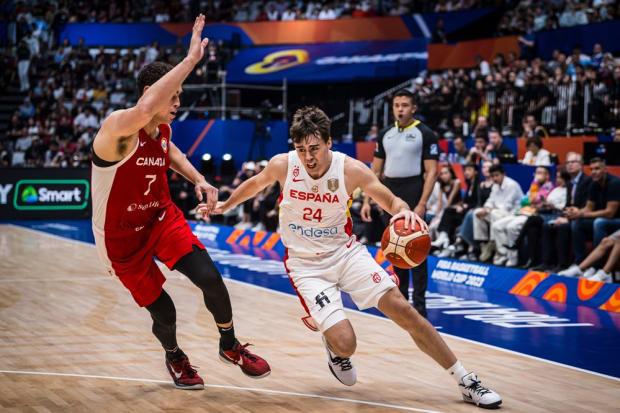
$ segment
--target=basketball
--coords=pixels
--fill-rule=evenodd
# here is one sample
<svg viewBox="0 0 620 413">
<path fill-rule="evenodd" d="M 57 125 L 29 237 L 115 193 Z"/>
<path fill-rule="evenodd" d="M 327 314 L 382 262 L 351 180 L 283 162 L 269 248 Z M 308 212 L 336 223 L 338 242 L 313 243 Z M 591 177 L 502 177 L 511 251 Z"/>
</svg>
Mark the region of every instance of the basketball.
<svg viewBox="0 0 620 413">
<path fill-rule="evenodd" d="M 390 263 L 397 267 L 405 269 L 413 268 L 423 263 L 429 253 L 431 245 L 431 240 L 428 232 L 423 232 L 418 222 L 414 221 L 413 224 L 414 228 L 404 229 L 405 220 L 402 218 L 395 221 L 385 229 L 382 238 L 381 245 L 384 255 Z"/>
</svg>

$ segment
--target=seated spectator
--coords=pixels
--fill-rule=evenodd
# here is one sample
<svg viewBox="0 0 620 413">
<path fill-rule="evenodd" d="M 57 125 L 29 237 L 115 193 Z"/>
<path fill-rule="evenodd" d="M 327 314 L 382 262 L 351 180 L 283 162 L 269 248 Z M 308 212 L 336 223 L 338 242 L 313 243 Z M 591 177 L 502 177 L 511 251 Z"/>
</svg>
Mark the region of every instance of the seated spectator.
<svg viewBox="0 0 620 413">
<path fill-rule="evenodd" d="M 508 215 L 519 206 L 523 193 L 519 184 L 511 178 L 507 177 L 503 166 L 500 164 L 491 166 L 490 172 L 493 185 L 491 193 L 489 197 L 482 208 L 477 208 L 474 212 L 473 228 L 475 240 L 481 242 L 481 250 L 480 261 L 486 261 L 492 258 L 496 250 L 495 239 L 491 238 L 490 226 L 496 221 Z"/>
<path fill-rule="evenodd" d="M 540 136 L 538 137 L 543 138 L 550 137 L 546 129 L 538 124 L 535 116 L 530 114 L 531 115 L 527 115 L 523 121 L 523 132 L 521 137 L 527 138 L 535 136 Z"/>
<path fill-rule="evenodd" d="M 613 282 L 612 273 L 617 267 L 620 260 L 620 230 L 617 230 L 608 237 L 603 238 L 600 244 L 578 265 L 574 264 L 569 268 L 559 273 L 559 275 L 574 277 L 581 277 L 586 278 L 592 281 Z M 611 250 L 603 267 L 597 270 L 598 264 L 607 254 Z"/>
<path fill-rule="evenodd" d="M 464 174 L 467 184 L 467 190 L 462 201 L 445 210 L 438 227 L 439 234 L 438 239 L 448 237 L 449 243 L 445 242 L 437 246 L 443 250 L 437 256 L 444 257 L 453 257 L 458 254 L 461 255 L 467 253 L 467 245 L 461 238 L 456 236 L 456 231 L 459 226 L 464 225 L 463 219 L 467 213 L 477 205 L 480 181 L 476 164 L 467 164 L 464 168 Z"/>
<path fill-rule="evenodd" d="M 459 164 L 464 165 L 468 164 L 467 160 L 469 153 L 466 147 L 465 139 L 461 136 L 456 136 L 453 141 L 454 148 L 455 152 L 454 157 L 450 161 L 450 162 Z"/>
<path fill-rule="evenodd" d="M 374 124 L 373 124 L 367 134 L 364 138 L 364 141 L 371 142 L 376 142 L 378 138 L 378 132 L 379 134 L 378 125 Z"/>
<path fill-rule="evenodd" d="M 474 141 L 474 147 L 470 148 L 469 153 L 467 157 L 467 163 L 473 163 L 479 165 L 483 162 L 489 160 L 487 153 L 488 148 L 489 148 L 487 135 L 481 133 L 476 135 Z"/>
<path fill-rule="evenodd" d="M 489 144 L 486 150 L 487 156 L 494 164 L 503 163 L 515 163 L 515 156 L 510 149 L 503 145 L 503 139 L 500 133 L 496 128 L 493 127 L 489 129 L 488 137 L 489 135 Z"/>
<path fill-rule="evenodd" d="M 460 182 L 453 170 L 449 164 L 444 164 L 440 169 L 438 182 L 441 193 L 445 196 L 439 197 L 439 204 L 434 218 L 430 223 L 429 230 L 431 226 L 436 229 L 437 235 L 436 239 L 431 244 L 432 247 L 443 249 L 447 247 L 450 243 L 452 234 L 440 229 L 439 226 L 443 217 L 447 210 L 455 208 L 461 204 L 461 187 Z M 445 198 L 445 205 L 443 201 Z"/>
<path fill-rule="evenodd" d="M 461 136 L 465 137 L 470 135 L 469 127 L 469 123 L 464 121 L 462 117 L 459 113 L 454 113 L 452 117 L 452 126 L 444 133 L 443 137 L 447 139 L 453 139 L 457 136 Z"/>
<path fill-rule="evenodd" d="M 487 136 L 488 134 L 488 120 L 486 116 L 481 115 L 477 117 L 475 125 L 472 134 L 475 137 L 482 135 Z"/>
<path fill-rule="evenodd" d="M 447 43 L 447 36 L 444 27 L 444 20 L 442 19 L 438 19 L 436 23 L 435 29 L 433 30 L 431 39 L 431 43 Z"/>
<path fill-rule="evenodd" d="M 525 155 L 521 163 L 525 165 L 540 166 L 551 166 L 551 161 L 550 154 L 547 150 L 543 149 L 543 144 L 541 139 L 538 136 L 534 136 L 527 139 L 526 144 L 528 151 Z"/>
<path fill-rule="evenodd" d="M 496 243 L 496 252 L 493 261 L 494 265 L 505 265 L 509 267 L 516 267 L 518 263 L 518 249 L 514 248 L 522 228 L 530 215 L 537 210 L 541 209 L 553 188 L 553 184 L 550 180 L 550 173 L 548 167 L 537 167 L 534 175 L 534 179 L 526 196 L 525 202 L 526 206 L 522 201 L 522 208 L 511 215 L 508 215 L 493 222 L 491 226 L 491 239 L 494 239 Z"/>
<path fill-rule="evenodd" d="M 551 272 L 558 272 L 568 267 L 569 263 L 571 248 L 571 222 L 566 216 L 560 216 L 543 223 L 542 244 L 542 261 L 540 265 L 533 268 L 534 270 L 541 271 L 551 270 Z M 566 169 L 569 176 L 567 184 L 567 194 L 566 209 L 573 207 L 579 209 L 585 207 L 587 201 L 592 180 L 583 170 L 583 156 L 574 152 L 568 152 L 566 159 Z"/>
<path fill-rule="evenodd" d="M 588 238 L 593 239 L 594 245 L 598 245 L 603 238 L 620 228 L 620 179 L 607 172 L 605 161 L 600 158 L 591 158 L 590 163 L 592 182 L 589 192 L 588 200 L 584 208 L 570 207 L 566 209 L 566 217 L 571 221 L 571 229 L 575 262 L 582 262 L 585 258 L 585 245 Z"/>
</svg>

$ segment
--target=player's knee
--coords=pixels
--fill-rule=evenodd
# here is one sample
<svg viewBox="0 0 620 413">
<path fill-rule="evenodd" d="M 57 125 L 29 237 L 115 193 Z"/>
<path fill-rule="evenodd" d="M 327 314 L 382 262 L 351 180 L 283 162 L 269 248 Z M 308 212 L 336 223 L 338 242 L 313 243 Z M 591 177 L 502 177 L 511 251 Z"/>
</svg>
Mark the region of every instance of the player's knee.
<svg viewBox="0 0 620 413">
<path fill-rule="evenodd" d="M 613 246 L 614 242 L 610 237 L 606 237 L 602 239 L 601 244 L 602 246 L 606 248 L 611 248 L 609 247 Z"/>
<path fill-rule="evenodd" d="M 214 267 L 206 266 L 196 268 L 191 277 L 191 279 L 203 292 L 208 293 L 218 293 L 224 286 L 223 280 L 219 272 Z"/>
</svg>

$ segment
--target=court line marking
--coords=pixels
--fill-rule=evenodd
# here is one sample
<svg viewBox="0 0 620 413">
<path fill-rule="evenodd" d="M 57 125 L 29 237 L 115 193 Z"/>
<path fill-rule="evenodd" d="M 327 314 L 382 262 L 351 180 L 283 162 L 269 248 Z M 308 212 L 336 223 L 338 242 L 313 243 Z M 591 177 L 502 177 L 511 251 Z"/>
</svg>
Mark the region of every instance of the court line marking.
<svg viewBox="0 0 620 413">
<path fill-rule="evenodd" d="M 251 391 L 270 394 L 288 396 L 294 396 L 327 400 L 374 406 L 414 412 L 427 413 L 441 413 L 443 412 L 432 410 L 422 409 L 376 402 L 320 395 L 258 388 L 211 384 L 204 384 L 205 387 L 233 390 Z M 123 381 L 129 381 L 145 383 L 151 383 L 172 384 L 172 382 L 167 380 L 106 376 L 79 374 L 48 372 L 24 371 L 0 370 L 0 373 L 9 374 L 38 375 L 99 379 Z"/>
<path fill-rule="evenodd" d="M 615 381 L 620 383 L 620 378 L 561 363 L 541 358 L 531 355 L 507 349 L 489 344 L 472 340 L 443 332 L 439 332 L 439 334 L 448 336 L 455 339 L 480 345 L 489 348 L 515 355 L 523 356 L 524 357 L 581 372 L 590 374 Z M 27 227 L 17 225 L 10 223 L 5 224 L 1 224 L 15 227 L 61 239 L 66 241 L 75 242 L 81 244 L 86 244 L 96 249 L 95 245 L 85 241 L 68 238 Z M 226 280 L 239 283 L 259 289 L 286 296 L 291 297 L 296 297 L 295 295 L 275 290 L 230 278 L 222 277 Z M 347 308 L 344 308 L 345 311 L 349 311 L 358 314 L 360 314 L 393 323 L 390 319 L 361 311 Z"/>
</svg>

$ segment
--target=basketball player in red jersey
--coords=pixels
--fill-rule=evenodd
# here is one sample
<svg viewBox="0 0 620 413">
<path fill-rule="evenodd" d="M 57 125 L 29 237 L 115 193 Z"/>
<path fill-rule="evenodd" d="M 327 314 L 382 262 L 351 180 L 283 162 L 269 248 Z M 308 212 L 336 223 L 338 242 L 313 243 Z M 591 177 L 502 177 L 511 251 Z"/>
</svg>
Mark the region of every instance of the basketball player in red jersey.
<svg viewBox="0 0 620 413">
<path fill-rule="evenodd" d="M 111 275 L 116 275 L 132 295 L 137 304 L 149 311 L 153 321 L 152 330 L 165 350 L 165 364 L 177 388 L 188 389 L 204 389 L 203 381 L 178 345 L 176 337 L 176 310 L 171 298 L 162 287 L 165 278 L 154 260 L 154 256 L 171 269 L 180 271 L 202 290 L 206 307 L 213 315 L 220 334 L 220 360 L 238 366 L 247 375 L 254 378 L 266 377 L 270 372 L 270 367 L 263 359 L 251 353 L 235 338 L 230 299 L 220 274 L 201 243 L 192 233 L 181 212 L 171 201 L 166 172 L 170 167 L 193 183 L 199 201 L 206 193 L 205 210 L 213 208 L 217 199 L 217 190 L 206 182 L 171 140 L 171 123 L 180 104 L 179 97 L 183 81 L 202 58 L 208 39 L 200 40 L 205 19 L 202 13 L 195 21 L 188 54 L 184 60 L 175 67 L 161 62 L 150 63 L 140 71 L 137 81 L 140 98 L 134 107 L 113 112 L 104 121 L 93 142 L 92 188 L 93 206 L 92 225 L 98 252 L 101 260 Z"/>
<path fill-rule="evenodd" d="M 432 325 L 410 305 L 382 267 L 378 265 L 363 245 L 357 242 L 351 230 L 351 222 L 348 212 L 352 192 L 359 187 L 392 216 L 391 222 L 401 218 L 405 218 L 405 229 L 416 220 L 424 230 L 429 231 L 426 223 L 410 209 L 404 201 L 392 194 L 366 165 L 341 153 L 331 151 L 330 121 L 323 111 L 315 107 L 306 107 L 295 112 L 290 132 L 296 150 L 274 156 L 263 171 L 241 184 L 225 202 L 219 202 L 213 213 L 220 214 L 252 197 L 269 184 L 278 181 L 283 189 L 280 198 L 280 231 L 286 250 L 284 263 L 292 283 L 308 316 L 303 319 L 310 328 L 310 316 L 313 326 L 321 331 L 328 356 L 328 366 L 335 377 L 345 385 L 353 385 L 356 381 L 356 371 L 350 359 L 356 348 L 355 333 L 343 310 L 340 290 L 347 292 L 360 309 L 375 307 L 408 332 L 420 349 L 435 360 L 455 379 L 465 401 L 486 408 L 496 408 L 502 401 L 498 394 L 483 386 L 473 372 L 467 372 Z M 197 207 L 199 212 L 209 212 L 209 205 L 202 204 Z"/>
</svg>

